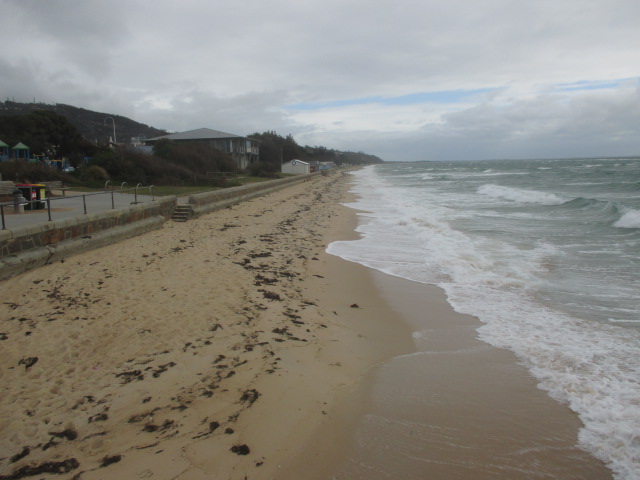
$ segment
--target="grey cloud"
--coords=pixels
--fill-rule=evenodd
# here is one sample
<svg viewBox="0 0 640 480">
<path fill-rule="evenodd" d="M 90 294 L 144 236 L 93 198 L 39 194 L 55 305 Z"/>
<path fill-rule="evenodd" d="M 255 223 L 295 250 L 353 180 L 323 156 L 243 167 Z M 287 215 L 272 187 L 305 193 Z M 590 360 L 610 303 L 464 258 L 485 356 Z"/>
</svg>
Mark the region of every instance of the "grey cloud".
<svg viewBox="0 0 640 480">
<path fill-rule="evenodd" d="M 627 87 L 611 92 L 587 92 L 570 99 L 558 96 L 544 96 L 503 106 L 483 105 L 444 116 L 445 124 L 436 128 L 428 127 L 413 141 L 424 144 L 425 157 L 429 155 L 429 145 L 437 146 L 438 155 L 451 159 L 460 158 L 508 158 L 569 156 L 633 155 L 638 153 L 640 133 L 640 89 Z"/>
<path fill-rule="evenodd" d="M 136 106 L 138 115 L 154 126 L 174 130 L 186 130 L 207 127 L 244 135 L 258 131 L 292 129 L 293 126 L 278 107 L 286 96 L 286 92 L 252 93 L 230 97 L 224 97 L 197 90 L 190 90 L 172 98 L 168 108 L 159 108 L 148 102 L 142 102 Z"/>
<path fill-rule="evenodd" d="M 538 97 L 506 104 L 487 103 L 443 116 L 443 123 L 429 124 L 418 131 L 410 132 L 347 132 L 335 131 L 324 134 L 337 145 L 349 145 L 356 150 L 374 151 L 386 160 L 451 160 L 505 158 L 533 158 L 629 155 L 637 155 L 639 150 L 640 126 L 640 86 L 623 86 L 613 92 L 583 92 L 571 99 L 562 96 L 542 95 Z M 301 138 L 312 144 L 318 140 L 312 131 L 302 133 Z"/>
<path fill-rule="evenodd" d="M 115 3 L 90 0 L 79 2 L 67 0 L 52 0 L 46 1 L 22 0 L 18 2 L 11 2 L 10 17 L 12 21 L 8 22 L 12 29 L 10 36 L 14 40 L 10 45 L 14 48 L 18 48 L 31 57 L 39 58 L 40 62 L 52 69 L 73 67 L 89 77 L 97 77 L 105 75 L 109 72 L 117 55 L 124 54 L 126 45 L 129 38 L 125 10 Z"/>
<path fill-rule="evenodd" d="M 68 103 L 105 112 L 124 114 L 156 127 L 177 130 L 206 126 L 237 133 L 271 130 L 294 134 L 301 143 L 320 144 L 337 148 L 370 151 L 388 159 L 427 158 L 432 155 L 466 158 L 551 155 L 595 150 L 630 151 L 637 121 L 637 99 L 628 88 L 607 95 L 553 91 L 553 84 L 637 78 L 640 2 L 633 0 L 541 0 L 534 2 L 450 0 L 379 0 L 342 0 L 211 2 L 203 0 L 168 1 L 118 0 L 107 2 L 96 0 L 0 0 L 4 17 L 17 19 L 0 33 L 1 94 L 25 101 L 36 100 Z M 297 123 L 285 107 L 290 104 L 309 102 L 324 103 L 370 97 L 389 97 L 444 90 L 476 90 L 489 88 L 494 90 L 463 105 L 450 103 L 437 121 L 430 118 L 420 131 L 415 129 L 422 121 L 417 114 L 403 122 L 393 105 L 388 106 L 390 128 L 367 131 L 362 122 L 342 122 L 366 109 L 337 111 L 335 120 L 307 115 Z M 406 125 L 406 131 L 390 133 L 400 125 Z"/>
</svg>

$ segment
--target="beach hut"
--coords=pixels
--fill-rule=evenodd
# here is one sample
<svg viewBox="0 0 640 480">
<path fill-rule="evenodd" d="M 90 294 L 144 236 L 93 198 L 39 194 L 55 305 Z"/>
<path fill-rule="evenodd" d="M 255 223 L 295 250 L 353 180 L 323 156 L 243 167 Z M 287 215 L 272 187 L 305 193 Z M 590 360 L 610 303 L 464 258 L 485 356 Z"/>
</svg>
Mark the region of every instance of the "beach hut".
<svg viewBox="0 0 640 480">
<path fill-rule="evenodd" d="M 0 161 L 5 161 L 9 159 L 9 145 L 4 142 L 0 139 Z"/>
<path fill-rule="evenodd" d="M 29 159 L 30 157 L 30 148 L 22 143 L 20 142 L 17 144 L 11 149 L 13 158 L 18 159 Z"/>
<path fill-rule="evenodd" d="M 321 162 L 320 165 L 320 171 L 327 171 L 335 168 L 335 163 L 333 162 Z"/>
<path fill-rule="evenodd" d="M 310 164 L 301 160 L 295 159 L 291 161 L 284 163 L 281 168 L 282 173 L 293 174 L 310 174 Z"/>
</svg>

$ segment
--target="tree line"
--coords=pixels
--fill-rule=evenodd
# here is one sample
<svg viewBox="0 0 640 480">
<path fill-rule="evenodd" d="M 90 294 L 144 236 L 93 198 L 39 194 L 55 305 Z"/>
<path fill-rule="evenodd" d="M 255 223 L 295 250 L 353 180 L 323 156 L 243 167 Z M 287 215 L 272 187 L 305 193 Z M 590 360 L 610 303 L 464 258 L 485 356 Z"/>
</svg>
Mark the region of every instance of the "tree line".
<svg viewBox="0 0 640 480">
<path fill-rule="evenodd" d="M 260 162 L 250 167 L 259 175 L 279 172 L 281 164 L 296 159 L 306 161 L 333 162 L 337 164 L 357 165 L 383 163 L 383 160 L 376 156 L 360 152 L 342 151 L 330 149 L 322 146 L 299 146 L 290 133 L 285 138 L 274 131 L 266 131 L 268 132 L 250 134 L 249 138 L 260 140 Z"/>
<path fill-rule="evenodd" d="M 9 116 L 0 116 L 0 139 L 12 147 L 20 142 L 28 146 L 33 154 L 43 155 L 53 158 L 65 157 L 71 159 L 71 163 L 79 163 L 83 155 L 91 155 L 97 150 L 96 146 L 83 138 L 73 124 L 66 118 L 54 112 L 45 110 L 37 110 L 28 114 Z"/>
<path fill-rule="evenodd" d="M 35 110 L 25 114 L 0 117 L 0 138 L 11 147 L 19 142 L 27 145 L 33 154 L 43 155 L 52 159 L 67 158 L 70 164 L 76 169 L 72 176 L 67 173 L 28 162 L 0 162 L 0 171 L 6 179 L 47 181 L 61 179 L 69 183 L 76 181 L 99 183 L 108 180 L 131 181 L 160 185 L 180 185 L 196 183 L 210 172 L 229 172 L 237 169 L 230 155 L 214 149 L 203 143 L 179 143 L 166 140 L 155 142 L 153 154 L 143 153 L 132 147 L 122 146 L 112 148 L 105 144 L 99 145 L 85 139 L 67 118 L 50 110 Z M 273 130 L 248 136 L 260 142 L 260 161 L 249 166 L 250 175 L 274 177 L 280 172 L 282 163 L 295 159 L 353 165 L 383 162 L 377 157 L 360 152 L 343 152 L 320 146 L 299 146 L 291 135 L 281 136 Z"/>
</svg>

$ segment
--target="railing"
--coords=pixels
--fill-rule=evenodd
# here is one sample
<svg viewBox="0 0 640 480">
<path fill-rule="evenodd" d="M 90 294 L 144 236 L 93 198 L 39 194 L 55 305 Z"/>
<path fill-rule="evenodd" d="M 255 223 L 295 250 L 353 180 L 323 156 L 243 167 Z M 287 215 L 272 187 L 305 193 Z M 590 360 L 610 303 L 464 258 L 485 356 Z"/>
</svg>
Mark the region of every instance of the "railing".
<svg viewBox="0 0 640 480">
<path fill-rule="evenodd" d="M 38 210 L 44 210 L 44 208 L 37 208 L 44 203 L 46 206 L 48 221 L 52 221 L 51 202 L 64 201 L 71 205 L 74 211 L 73 202 L 79 202 L 82 198 L 82 206 L 83 214 L 88 214 L 87 197 L 97 197 L 106 195 L 110 195 L 111 199 L 111 209 L 116 209 L 116 202 L 114 196 L 115 192 L 121 195 L 132 192 L 134 196 L 134 201 L 129 204 L 137 204 L 142 202 L 139 199 L 139 190 L 144 190 L 148 189 L 151 201 L 155 201 L 155 196 L 153 192 L 154 185 L 145 187 L 140 184 L 133 188 L 125 189 L 123 188 L 126 183 L 125 181 L 117 192 L 115 190 L 100 192 L 88 193 L 76 195 L 25 201 L 20 203 L 23 207 L 30 204 L 32 213 Z M 0 203 L 0 214 L 2 222 L 2 230 L 6 230 L 5 208 L 10 208 L 15 210 L 16 206 L 14 202 Z M 103 205 L 95 207 L 95 211 L 108 209 Z M 17 213 L 16 215 L 22 216 Z"/>
</svg>

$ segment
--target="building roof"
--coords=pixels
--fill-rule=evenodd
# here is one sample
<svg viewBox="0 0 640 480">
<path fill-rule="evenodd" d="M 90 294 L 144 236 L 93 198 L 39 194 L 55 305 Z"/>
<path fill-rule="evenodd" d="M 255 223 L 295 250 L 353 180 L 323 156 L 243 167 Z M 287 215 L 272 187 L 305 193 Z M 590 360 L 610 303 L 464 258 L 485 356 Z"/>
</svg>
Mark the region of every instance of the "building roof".
<svg viewBox="0 0 640 480">
<path fill-rule="evenodd" d="M 9 145 L 4 142 L 1 139 L 0 142 L 0 148 L 7 147 L 9 147 Z"/>
<path fill-rule="evenodd" d="M 29 147 L 20 142 L 13 147 L 12 146 L 12 150 L 29 150 Z"/>
<path fill-rule="evenodd" d="M 298 159 L 294 159 L 290 162 L 292 166 L 293 165 L 300 164 L 305 165 L 309 165 L 309 163 Z"/>
<path fill-rule="evenodd" d="M 174 133 L 144 140 L 147 141 L 157 141 L 161 139 L 176 140 L 211 140 L 218 139 L 241 138 L 246 138 L 241 136 L 206 128 L 197 129 L 183 132 Z"/>
</svg>

